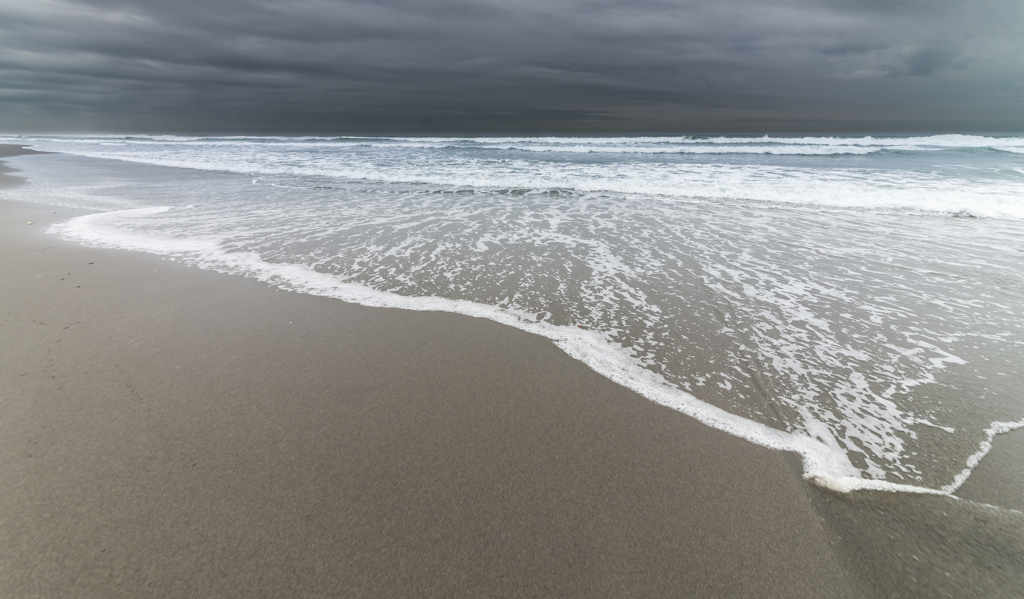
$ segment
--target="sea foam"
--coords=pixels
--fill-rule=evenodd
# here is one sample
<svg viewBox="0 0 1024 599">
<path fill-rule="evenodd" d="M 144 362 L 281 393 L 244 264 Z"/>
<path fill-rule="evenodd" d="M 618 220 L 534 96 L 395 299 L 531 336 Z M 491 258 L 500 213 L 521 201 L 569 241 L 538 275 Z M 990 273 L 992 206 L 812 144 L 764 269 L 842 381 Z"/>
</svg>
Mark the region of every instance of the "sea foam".
<svg viewBox="0 0 1024 599">
<path fill-rule="evenodd" d="M 673 385 L 656 373 L 644 368 L 624 352 L 605 334 L 537 321 L 535 315 L 510 308 L 436 297 L 408 297 L 346 282 L 303 265 L 269 263 L 253 252 L 226 252 L 221 247 L 222 241 L 214 238 L 176 238 L 126 232 L 124 222 L 143 217 L 158 215 L 173 210 L 168 205 L 85 215 L 51 226 L 50 232 L 84 245 L 142 251 L 172 258 L 201 268 L 252 277 L 282 289 L 333 298 L 370 307 L 447 312 L 486 319 L 548 338 L 569 355 L 611 380 L 657 403 L 687 415 L 708 426 L 766 448 L 797 453 L 802 457 L 805 478 L 818 485 L 835 491 L 874 490 L 898 492 L 950 494 L 960 486 L 990 448 L 993 435 L 1024 427 L 1024 420 L 1016 423 L 993 423 L 986 431 L 987 437 L 954 482 L 940 489 L 863 478 L 827 430 L 813 428 L 806 434 L 782 431 L 731 413 L 702 401 Z"/>
<path fill-rule="evenodd" d="M 500 189 L 567 190 L 653 196 L 670 200 L 697 201 L 735 200 L 804 206 L 814 209 L 890 211 L 1024 219 L 1024 178 L 1013 167 L 993 170 L 984 160 L 978 168 L 952 167 L 943 152 L 989 150 L 1024 152 L 1024 139 L 955 135 L 902 138 L 688 138 L 186 138 L 160 137 L 10 138 L 6 141 L 34 142 L 39 148 L 156 165 L 270 176 L 324 177 L 399 183 Z M 900 151 L 917 158 L 874 163 L 793 165 L 773 162 L 727 161 L 694 162 L 688 158 L 757 156 L 784 158 L 791 155 L 811 158 L 869 155 L 884 151 Z M 551 158 L 547 156 L 598 155 L 607 159 L 597 161 Z M 922 169 L 921 160 L 934 160 Z"/>
<path fill-rule="evenodd" d="M 999 138 L 894 139 L 886 151 L 871 138 L 740 139 L 540 138 L 477 139 L 367 138 L 48 138 L 37 147 L 102 158 L 51 155 L 12 159 L 33 182 L 17 196 L 106 211 L 57 225 L 54 231 L 78 242 L 151 252 L 219 271 L 253 276 L 288 289 L 374 306 L 445 311 L 483 317 L 550 338 L 571 356 L 634 391 L 712 426 L 763 446 L 800 453 L 807 477 L 829 488 L 948 492 L 965 479 L 999 424 L 1024 417 L 1014 402 L 1024 347 L 1024 285 L 1019 254 L 1022 172 L 1019 155 L 991 151 Z M 788 145 L 798 148 L 865 147 L 870 152 L 822 155 L 765 153 Z M 507 146 L 605 148 L 610 152 L 524 151 Z M 727 150 L 692 155 L 675 149 L 702 145 Z M 671 153 L 617 151 L 627 147 L 656 150 L 669 145 Z M 889 151 L 925 143 L 928 150 Z M 748 143 L 756 152 L 731 152 Z"/>
</svg>

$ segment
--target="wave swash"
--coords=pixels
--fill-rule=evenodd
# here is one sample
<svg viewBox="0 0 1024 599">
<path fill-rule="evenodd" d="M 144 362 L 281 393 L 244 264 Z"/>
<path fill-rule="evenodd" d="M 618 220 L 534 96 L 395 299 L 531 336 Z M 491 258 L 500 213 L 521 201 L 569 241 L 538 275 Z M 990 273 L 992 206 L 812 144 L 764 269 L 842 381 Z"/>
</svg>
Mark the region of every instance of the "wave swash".
<svg viewBox="0 0 1024 599">
<path fill-rule="evenodd" d="M 572 356 L 619 384 L 714 427 L 762 446 L 800 453 L 807 479 L 836 490 L 873 489 L 951 494 L 990 449 L 995 435 L 1023 427 L 1024 245 L 1024 139 L 950 135 L 910 138 L 381 138 L 23 137 L 0 140 L 64 153 L 11 159 L 34 184 L 5 195 L 101 211 L 53 226 L 54 233 L 83 244 L 148 251 L 206 268 L 251 276 L 286 289 L 372 306 L 452 312 L 489 319 L 547 337 Z"/>
</svg>

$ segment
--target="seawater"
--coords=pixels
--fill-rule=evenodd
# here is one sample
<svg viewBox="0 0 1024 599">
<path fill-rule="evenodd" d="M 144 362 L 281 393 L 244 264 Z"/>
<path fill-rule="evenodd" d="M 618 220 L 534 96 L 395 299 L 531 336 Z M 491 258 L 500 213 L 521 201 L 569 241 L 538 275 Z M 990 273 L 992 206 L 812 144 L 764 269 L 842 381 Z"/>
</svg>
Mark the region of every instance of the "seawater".
<svg viewBox="0 0 1024 599">
<path fill-rule="evenodd" d="M 691 138 L 147 137 L 9 137 L 0 140 L 63 153 L 10 159 L 33 184 L 3 195 L 102 211 L 54 226 L 56 234 L 85 244 L 150 251 L 207 268 L 253 276 L 284 288 L 371 305 L 457 312 L 491 319 L 543 335 L 609 378 L 719 429 L 765 446 L 800 452 L 807 476 L 836 489 L 877 488 L 951 493 L 963 482 L 998 434 L 1024 425 L 1024 138 L 947 135 L 926 137 Z"/>
</svg>

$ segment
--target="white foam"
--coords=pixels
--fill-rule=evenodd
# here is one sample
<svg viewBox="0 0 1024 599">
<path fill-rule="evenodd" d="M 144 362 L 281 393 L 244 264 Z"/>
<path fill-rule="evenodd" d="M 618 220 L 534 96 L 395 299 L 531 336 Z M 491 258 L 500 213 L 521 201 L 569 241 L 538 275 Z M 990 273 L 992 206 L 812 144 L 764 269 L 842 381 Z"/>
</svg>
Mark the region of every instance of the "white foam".
<svg viewBox="0 0 1024 599">
<path fill-rule="evenodd" d="M 203 268 L 255 278 L 284 289 L 328 297 L 372 307 L 448 312 L 487 319 L 551 339 L 563 351 L 609 379 L 658 403 L 687 415 L 710 427 L 770 449 L 795 452 L 802 457 L 805 478 L 818 485 L 842 492 L 864 489 L 904 492 L 949 494 L 946 488 L 940 490 L 862 478 L 826 427 L 806 414 L 808 434 L 782 431 L 731 413 L 704 402 L 672 385 L 660 375 L 647 369 L 612 342 L 608 335 L 566 326 L 557 326 L 537 319 L 536 314 L 468 301 L 429 297 L 409 297 L 339 280 L 336 276 L 319 272 L 304 265 L 267 262 L 255 253 L 226 251 L 218 238 L 179 238 L 133 233 L 125 225 L 134 220 L 168 212 L 172 208 L 163 206 L 81 216 L 52 226 L 50 231 L 70 240 L 89 245 L 144 251 L 173 258 Z M 991 430 L 1002 432 L 1004 423 L 996 423 Z M 1024 426 L 1024 421 L 1006 426 Z"/>
<path fill-rule="evenodd" d="M 991 179 L 966 191 L 948 174 L 822 167 L 831 164 L 862 164 L 877 158 L 844 158 L 795 161 L 809 168 L 780 168 L 761 158 L 673 166 L 661 159 L 548 157 L 526 160 L 497 152 L 498 159 L 445 159 L 439 151 L 377 150 L 338 154 L 336 140 L 197 139 L 184 151 L 179 141 L 111 141 L 118 153 L 174 161 L 206 160 L 205 168 L 243 171 L 253 165 L 279 174 L 238 177 L 99 163 L 67 156 L 27 157 L 21 165 L 34 184 L 20 191 L 48 202 L 55 192 L 116 213 L 97 214 L 55 230 L 88 244 L 155 252 L 216 270 L 256 276 L 283 287 L 373 305 L 447 311 L 487 318 L 552 338 L 566 352 L 623 385 L 719 429 L 768 447 L 802 453 L 808 478 L 832 489 L 928 490 L 948 482 L 933 472 L 958 470 L 979 432 L 976 415 L 986 409 L 958 398 L 944 406 L 920 386 L 940 387 L 1014 367 L 1003 345 L 1017 342 L 1019 302 L 1008 296 L 990 296 L 991 282 L 1019 289 L 1018 223 L 783 211 L 747 204 L 695 202 L 680 191 L 725 195 L 745 186 L 749 195 L 790 198 L 817 193 L 819 205 L 848 202 L 851 193 L 867 191 L 859 206 L 892 201 L 874 192 L 914 195 L 933 189 L 963 206 L 976 193 L 993 191 Z M 119 209 L 147 204 L 188 203 L 190 209 Z M 376 181 L 336 180 L 339 167 Z M 383 175 L 397 181 L 435 181 L 432 185 L 378 183 Z M 988 153 L 978 165 L 1011 160 Z M 601 333 L 553 325 L 578 324 Z M 301 150 L 308 142 L 328 149 Z M 631 191 L 607 194 L 608 186 Z"/>
<path fill-rule="evenodd" d="M 175 138 L 9 138 L 3 141 L 33 142 L 37 147 L 87 156 L 167 166 L 268 176 L 321 177 L 490 189 L 574 190 L 586 193 L 616 193 L 690 201 L 742 200 L 782 206 L 793 205 L 818 209 L 888 211 L 966 215 L 1024 220 L 1024 181 L 1017 176 L 990 176 L 936 165 L 919 170 L 820 165 L 726 164 L 715 162 L 714 156 L 733 154 L 754 155 L 810 155 L 871 154 L 884 149 L 922 152 L 940 149 L 989 148 L 1013 152 L 1024 151 L 1024 139 L 949 135 L 911 138 L 649 138 Z M 568 153 L 621 154 L 624 158 L 613 163 L 558 162 L 547 156 L 554 152 Z M 662 162 L 627 157 L 660 154 L 706 154 L 709 162 L 685 163 Z M 503 150 L 511 146 L 526 151 L 519 154 L 497 153 L 498 159 L 488 159 L 486 149 Z M 445 153 L 439 149 L 455 147 L 479 152 Z M 395 155 L 404 147 L 409 155 Z"/>
<path fill-rule="evenodd" d="M 90 246 L 132 250 L 171 256 L 202 255 L 219 251 L 219 240 L 208 238 L 173 238 L 150 235 L 137 235 L 127 234 L 116 225 L 135 218 L 160 214 L 172 209 L 167 206 L 158 206 L 107 212 L 103 212 L 77 217 L 63 223 L 52 225 L 48 231 L 70 240 Z"/>
<path fill-rule="evenodd" d="M 413 147 L 442 147 L 465 146 L 475 147 L 544 146 L 603 147 L 613 146 L 628 147 L 743 145 L 762 145 L 847 146 L 917 150 L 931 148 L 991 149 L 1006 148 L 1024 149 L 1024 136 L 1009 136 L 997 137 L 973 135 L 948 134 L 942 135 L 903 137 L 856 137 L 822 136 L 782 137 L 765 135 L 760 137 L 697 136 L 577 137 L 570 136 L 546 137 L 457 137 L 321 136 L 218 136 L 132 135 L 42 136 L 36 135 L 0 136 L 0 143 L 40 143 L 53 142 L 86 145 L 100 143 L 110 145 L 162 145 L 166 144 L 209 145 L 309 146 L 314 145 L 359 144 L 378 145 L 419 144 Z"/>
<path fill-rule="evenodd" d="M 944 490 L 939 490 L 918 486 L 893 483 L 878 480 L 866 479 L 855 477 L 839 477 L 827 475 L 811 475 L 805 474 L 805 478 L 817 486 L 842 493 L 848 493 L 861 490 L 925 494 L 948 495 Z"/>
<path fill-rule="evenodd" d="M 1004 434 L 1019 429 L 1024 428 L 1024 419 L 1016 422 L 993 422 L 984 432 L 987 438 L 980 443 L 978 451 L 969 457 L 966 463 L 966 467 L 955 477 L 953 482 L 943 487 L 942 491 L 948 494 L 952 494 L 965 483 L 973 471 L 981 461 L 992 449 L 992 442 L 996 434 Z"/>
</svg>

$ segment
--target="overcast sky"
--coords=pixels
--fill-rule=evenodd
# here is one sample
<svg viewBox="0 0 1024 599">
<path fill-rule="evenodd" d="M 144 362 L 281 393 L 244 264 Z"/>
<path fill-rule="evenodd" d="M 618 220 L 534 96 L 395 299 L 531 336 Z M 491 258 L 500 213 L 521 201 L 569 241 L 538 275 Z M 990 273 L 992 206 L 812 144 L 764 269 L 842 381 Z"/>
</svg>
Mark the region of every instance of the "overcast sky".
<svg viewBox="0 0 1024 599">
<path fill-rule="evenodd" d="M 0 0 L 0 130 L 9 132 L 402 133 L 501 133 L 1014 132 L 1024 132 L 1024 0 L 716 0 L 603 0 Z"/>
</svg>

